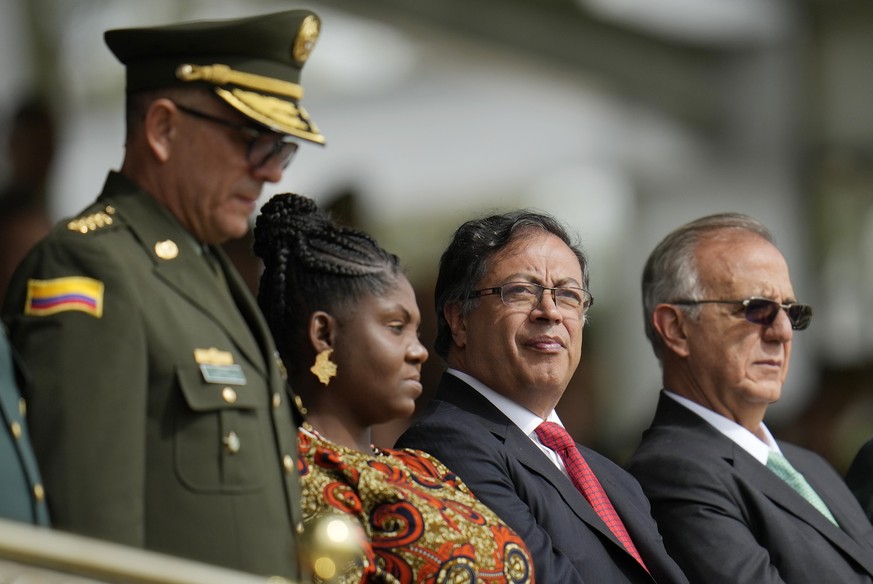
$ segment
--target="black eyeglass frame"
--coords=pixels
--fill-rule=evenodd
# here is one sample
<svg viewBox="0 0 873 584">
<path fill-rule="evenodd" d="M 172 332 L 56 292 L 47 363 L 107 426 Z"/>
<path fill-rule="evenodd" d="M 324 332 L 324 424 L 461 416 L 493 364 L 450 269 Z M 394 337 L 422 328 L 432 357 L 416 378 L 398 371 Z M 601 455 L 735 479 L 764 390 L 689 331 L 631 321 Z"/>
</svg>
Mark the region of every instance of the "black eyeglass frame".
<svg viewBox="0 0 873 584">
<path fill-rule="evenodd" d="M 230 121 L 174 102 L 177 109 L 190 116 L 224 126 L 240 132 L 249 138 L 246 154 L 247 159 L 253 170 L 262 167 L 273 157 L 279 154 L 283 148 L 290 145 L 294 146 L 281 163 L 282 169 L 287 168 L 299 147 L 299 143 L 295 138 L 270 131 L 261 131 L 249 125 Z M 272 147 L 260 161 L 252 160 L 253 149 L 256 142 L 263 137 L 270 137 L 274 135 Z"/>
<path fill-rule="evenodd" d="M 744 318 L 751 323 L 764 326 L 771 326 L 778 315 L 778 310 L 772 312 L 772 317 L 768 319 L 754 319 L 750 317 L 750 310 L 754 309 L 753 303 L 764 303 L 771 306 L 776 306 L 786 312 L 793 330 L 805 330 L 810 325 L 813 312 L 812 306 L 798 303 L 780 303 L 772 299 L 761 297 L 752 297 L 742 300 L 679 300 L 668 303 L 673 305 L 688 306 L 706 304 L 725 304 L 742 305 Z"/>
<path fill-rule="evenodd" d="M 564 286 L 554 287 L 548 287 L 532 282 L 524 282 L 516 281 L 514 282 L 507 282 L 499 286 L 474 290 L 468 295 L 467 299 L 474 299 L 490 295 L 499 295 L 502 303 L 506 306 L 511 306 L 507 302 L 504 296 L 503 289 L 508 286 L 517 285 L 531 286 L 538 290 L 536 297 L 536 302 L 532 305 L 531 310 L 540 304 L 546 291 L 550 291 L 556 306 L 560 307 L 557 294 L 557 290 L 569 290 L 578 291 L 583 293 L 583 300 L 579 308 L 579 313 L 580 317 L 585 316 L 594 303 L 593 295 L 586 289 L 579 287 Z"/>
</svg>

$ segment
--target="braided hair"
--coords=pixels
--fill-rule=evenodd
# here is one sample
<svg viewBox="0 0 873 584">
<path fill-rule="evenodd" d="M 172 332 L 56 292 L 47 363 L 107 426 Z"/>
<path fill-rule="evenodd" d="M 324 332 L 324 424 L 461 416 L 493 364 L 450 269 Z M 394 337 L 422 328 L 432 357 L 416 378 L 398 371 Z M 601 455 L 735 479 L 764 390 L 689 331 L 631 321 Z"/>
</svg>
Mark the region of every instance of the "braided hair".
<svg viewBox="0 0 873 584">
<path fill-rule="evenodd" d="M 379 295 L 391 288 L 402 271 L 397 256 L 382 249 L 374 239 L 364 232 L 337 224 L 309 198 L 290 193 L 274 195 L 262 208 L 254 229 L 254 253 L 264 261 L 258 294 L 258 303 L 268 322 L 281 356 L 293 375 L 301 373 L 307 362 L 308 324 L 311 313 L 320 310 L 336 314 L 352 309 L 358 300 L 367 295 Z"/>
</svg>

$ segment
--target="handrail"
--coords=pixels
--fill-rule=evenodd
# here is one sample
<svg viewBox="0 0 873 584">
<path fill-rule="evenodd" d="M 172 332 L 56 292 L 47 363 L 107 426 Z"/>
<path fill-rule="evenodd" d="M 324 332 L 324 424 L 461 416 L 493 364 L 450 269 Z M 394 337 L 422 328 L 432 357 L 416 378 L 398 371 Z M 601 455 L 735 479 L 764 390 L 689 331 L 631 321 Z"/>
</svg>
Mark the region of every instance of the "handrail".
<svg viewBox="0 0 873 584">
<path fill-rule="evenodd" d="M 38 582 L 45 584 L 69 582 L 64 576 L 71 575 L 91 579 L 96 582 L 122 584 L 295 584 L 290 580 L 278 576 L 270 577 L 259 576 L 163 554 L 18 522 L 0 519 L 0 558 L 21 566 L 22 582 Z M 9 573 L 9 565 L 1 562 L 3 582 L 19 582 L 17 575 Z M 40 569 L 39 579 L 25 578 L 26 574 L 33 574 L 34 569 Z M 54 573 L 58 576 L 56 580 L 46 577 Z"/>
</svg>

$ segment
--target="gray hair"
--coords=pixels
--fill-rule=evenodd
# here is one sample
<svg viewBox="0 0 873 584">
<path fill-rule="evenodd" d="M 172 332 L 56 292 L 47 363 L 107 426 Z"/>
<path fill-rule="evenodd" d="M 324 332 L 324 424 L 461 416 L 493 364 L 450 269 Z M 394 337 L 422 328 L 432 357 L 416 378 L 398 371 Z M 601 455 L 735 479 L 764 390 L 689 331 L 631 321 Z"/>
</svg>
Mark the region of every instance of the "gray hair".
<svg viewBox="0 0 873 584">
<path fill-rule="evenodd" d="M 653 326 L 653 314 L 656 306 L 682 299 L 694 300 L 701 299 L 704 292 L 699 280 L 699 271 L 695 252 L 700 243 L 721 231 L 745 231 L 759 236 L 775 245 L 772 234 L 761 222 L 747 215 L 739 213 L 720 213 L 706 216 L 685 224 L 668 234 L 652 251 L 645 265 L 642 276 L 642 292 L 645 332 L 657 357 L 661 358 L 664 348 L 663 341 Z M 683 306 L 692 318 L 696 318 L 700 306 Z"/>
</svg>

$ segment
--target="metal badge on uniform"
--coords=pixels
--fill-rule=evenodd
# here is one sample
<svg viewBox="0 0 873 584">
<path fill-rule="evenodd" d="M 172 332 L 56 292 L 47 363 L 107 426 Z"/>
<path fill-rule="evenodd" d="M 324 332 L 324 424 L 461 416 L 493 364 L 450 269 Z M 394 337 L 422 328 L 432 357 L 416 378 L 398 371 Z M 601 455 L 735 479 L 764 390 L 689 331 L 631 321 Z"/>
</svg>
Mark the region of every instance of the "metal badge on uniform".
<svg viewBox="0 0 873 584">
<path fill-rule="evenodd" d="M 232 354 L 227 351 L 222 351 L 214 347 L 206 349 L 194 349 L 194 358 L 200 369 L 204 379 L 208 383 L 236 385 L 246 385 L 245 373 L 240 365 L 234 363 Z"/>
<path fill-rule="evenodd" d="M 179 253 L 179 249 L 176 243 L 172 239 L 155 242 L 154 249 L 155 254 L 160 258 L 166 260 L 171 260 L 177 257 Z"/>
</svg>

